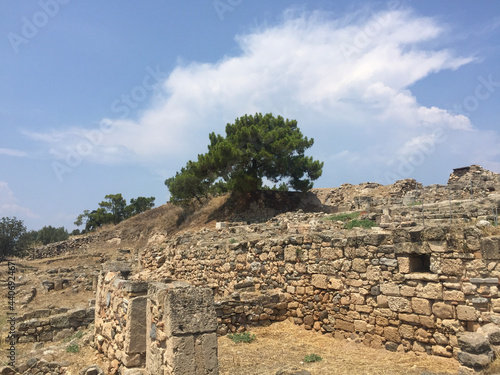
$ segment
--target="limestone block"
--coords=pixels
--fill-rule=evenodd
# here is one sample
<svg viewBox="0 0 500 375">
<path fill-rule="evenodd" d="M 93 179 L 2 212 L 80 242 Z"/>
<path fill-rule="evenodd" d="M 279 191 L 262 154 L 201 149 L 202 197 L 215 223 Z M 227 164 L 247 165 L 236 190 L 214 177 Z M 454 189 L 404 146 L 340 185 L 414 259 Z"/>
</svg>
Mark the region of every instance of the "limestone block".
<svg viewBox="0 0 500 375">
<path fill-rule="evenodd" d="M 341 319 L 336 319 L 335 324 L 335 328 L 338 329 L 349 332 L 353 332 L 355 331 L 354 326 L 354 324 Z"/>
<path fill-rule="evenodd" d="M 481 239 L 480 245 L 481 247 L 482 258 L 486 260 L 500 260 L 500 236 L 492 236 Z"/>
<path fill-rule="evenodd" d="M 437 318 L 444 319 L 452 319 L 454 316 L 454 306 L 447 304 L 443 302 L 437 302 L 432 305 L 432 312 Z"/>
<path fill-rule="evenodd" d="M 401 339 L 398 328 L 397 327 L 393 327 L 387 326 L 389 327 L 384 327 L 384 330 L 383 335 L 386 339 L 388 341 L 399 343 L 401 342 Z"/>
<path fill-rule="evenodd" d="M 498 299 L 493 299 L 491 300 L 492 304 L 493 312 L 499 313 L 500 311 L 500 298 L 496 298 Z"/>
<path fill-rule="evenodd" d="M 372 281 L 379 281 L 381 277 L 381 271 L 379 267 L 376 267 L 371 265 L 367 267 L 366 274 L 366 279 Z"/>
<path fill-rule="evenodd" d="M 420 322 L 420 323 L 423 327 L 430 328 L 435 328 L 436 326 L 436 321 L 434 317 L 430 316 L 419 316 Z"/>
<path fill-rule="evenodd" d="M 214 333 L 209 333 L 198 336 L 195 341 L 195 352 L 196 374 L 218 374 L 218 356 L 217 335 L 214 331 Z"/>
<path fill-rule="evenodd" d="M 286 247 L 284 251 L 284 260 L 290 262 L 294 262 L 297 260 L 297 256 L 299 249 L 299 247 L 290 245 Z"/>
<path fill-rule="evenodd" d="M 421 291 L 417 291 L 417 297 L 429 299 L 438 299 L 438 300 L 442 299 L 443 292 L 443 288 L 441 284 L 439 283 L 432 283 L 430 282 L 425 285 Z"/>
<path fill-rule="evenodd" d="M 465 295 L 470 295 L 475 294 L 477 290 L 477 286 L 471 283 L 463 283 L 462 286 L 462 290 Z"/>
<path fill-rule="evenodd" d="M 366 262 L 364 259 L 360 258 L 354 258 L 352 262 L 352 266 L 353 271 L 357 272 L 362 273 L 366 272 L 367 268 Z"/>
<path fill-rule="evenodd" d="M 447 350 L 446 347 L 445 347 L 438 345 L 433 345 L 431 351 L 432 355 L 435 355 L 450 358 L 454 355 L 453 354 L 452 352 Z"/>
<path fill-rule="evenodd" d="M 217 328 L 217 323 L 213 300 L 213 295 L 211 289 L 205 288 L 180 287 L 169 290 L 165 297 L 165 310 L 164 314 L 165 324 L 165 331 L 168 336 L 173 335 L 181 335 L 189 333 L 202 333 L 215 332 Z"/>
<path fill-rule="evenodd" d="M 463 331 L 462 325 L 461 325 L 460 321 L 453 319 L 443 319 L 442 322 L 443 327 L 447 329 L 449 331 L 453 331 L 451 332 L 457 333 L 461 331 Z"/>
<path fill-rule="evenodd" d="M 367 332 L 368 328 L 367 329 L 367 324 L 365 321 L 361 320 L 355 320 L 354 323 L 354 330 L 357 332 Z"/>
<path fill-rule="evenodd" d="M 470 306 L 461 305 L 456 307 L 457 317 L 459 320 L 472 321 L 477 321 L 478 317 L 478 312 L 474 307 Z"/>
<path fill-rule="evenodd" d="M 465 297 L 463 292 L 456 290 L 449 290 L 443 292 L 443 300 L 446 301 L 461 301 L 459 302 L 465 301 Z"/>
<path fill-rule="evenodd" d="M 413 313 L 421 315 L 430 315 L 431 313 L 431 308 L 430 301 L 426 299 L 415 297 L 411 299 L 411 304 L 413 311 Z"/>
<path fill-rule="evenodd" d="M 391 310 L 395 312 L 409 313 L 413 312 L 410 300 L 404 297 L 400 297 L 388 296 L 388 305 Z"/>
<path fill-rule="evenodd" d="M 405 286 L 401 286 L 400 291 L 401 295 L 407 297 L 412 297 L 416 295 L 416 292 L 415 287 L 412 287 L 404 285 Z"/>
<path fill-rule="evenodd" d="M 446 258 L 441 260 L 441 270 L 442 274 L 447 275 L 462 276 L 464 269 L 462 260 L 458 259 L 454 259 Z"/>
<path fill-rule="evenodd" d="M 397 284 L 391 283 L 384 283 L 380 285 L 380 290 L 382 294 L 389 296 L 400 296 L 400 292 L 399 287 Z"/>
<path fill-rule="evenodd" d="M 343 253 L 341 249 L 337 248 L 325 247 L 327 248 L 321 248 L 320 253 L 321 257 L 324 259 L 332 260 L 334 259 L 338 259 L 343 257 Z"/>
<path fill-rule="evenodd" d="M 317 274 L 313 274 L 311 280 L 311 284 L 315 287 L 321 289 L 328 289 L 328 277 L 327 275 Z"/>
<path fill-rule="evenodd" d="M 418 341 L 422 342 L 427 343 L 430 341 L 431 335 L 429 332 L 422 328 L 418 328 L 415 332 L 415 337 Z"/>
<path fill-rule="evenodd" d="M 179 336 L 181 337 L 174 336 L 170 337 L 167 341 L 165 353 L 165 362 L 167 369 L 171 371 L 170 373 L 188 375 L 198 373 L 196 372 L 195 349 L 195 338 L 192 334 L 188 336 Z"/>
<path fill-rule="evenodd" d="M 418 315 L 412 314 L 407 314 L 399 313 L 398 316 L 399 320 L 406 323 L 416 324 L 420 324 L 420 318 Z"/>
<path fill-rule="evenodd" d="M 146 348 L 146 331 L 147 333 L 146 317 L 147 297 L 143 296 L 144 297 L 137 297 L 130 300 L 127 315 L 127 323 L 124 341 L 124 351 L 126 354 L 139 353 L 145 352 Z"/>
<path fill-rule="evenodd" d="M 411 325 L 405 324 L 401 324 L 399 327 L 399 333 L 402 338 L 409 339 L 414 339 L 414 327 Z"/>
<path fill-rule="evenodd" d="M 338 290 L 342 290 L 343 288 L 343 284 L 342 280 L 333 278 L 330 278 L 329 281 L 328 287 L 331 289 Z"/>
<path fill-rule="evenodd" d="M 397 260 L 399 268 L 399 272 L 402 273 L 410 273 L 410 258 L 406 256 L 401 256 L 396 258 L 398 259 Z"/>
<path fill-rule="evenodd" d="M 443 334 L 439 332 L 435 332 L 433 335 L 433 337 L 437 344 L 442 345 L 447 345 L 449 342 L 448 337 Z"/>
<path fill-rule="evenodd" d="M 377 303 L 378 307 L 385 308 L 389 306 L 388 303 L 388 297 L 384 295 L 378 295 L 377 298 Z"/>
</svg>

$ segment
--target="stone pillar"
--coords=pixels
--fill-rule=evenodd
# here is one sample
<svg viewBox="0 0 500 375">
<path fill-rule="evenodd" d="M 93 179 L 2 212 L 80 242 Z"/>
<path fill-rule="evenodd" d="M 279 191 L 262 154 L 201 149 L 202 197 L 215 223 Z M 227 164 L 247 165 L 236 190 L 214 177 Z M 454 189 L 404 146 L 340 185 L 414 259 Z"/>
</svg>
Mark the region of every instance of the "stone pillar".
<svg viewBox="0 0 500 375">
<path fill-rule="evenodd" d="M 146 320 L 148 325 L 147 329 L 146 374 L 182 375 L 213 375 L 218 374 L 217 343 L 217 323 L 212 292 L 210 288 L 195 288 L 186 283 L 176 282 L 169 284 L 153 283 L 149 285 L 147 312 Z"/>
</svg>

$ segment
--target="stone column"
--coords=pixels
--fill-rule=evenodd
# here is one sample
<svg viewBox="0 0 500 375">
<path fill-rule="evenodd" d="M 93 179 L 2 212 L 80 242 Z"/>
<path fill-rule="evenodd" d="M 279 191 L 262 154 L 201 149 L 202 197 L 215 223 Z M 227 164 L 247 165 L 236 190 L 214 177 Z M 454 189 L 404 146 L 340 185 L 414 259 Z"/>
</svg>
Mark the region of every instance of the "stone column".
<svg viewBox="0 0 500 375">
<path fill-rule="evenodd" d="M 170 284 L 152 283 L 149 288 L 147 314 L 147 337 L 146 370 L 147 374 L 184 375 L 213 375 L 218 374 L 217 343 L 217 323 L 212 292 L 209 288 L 195 288 L 186 283 L 176 282 Z"/>
</svg>

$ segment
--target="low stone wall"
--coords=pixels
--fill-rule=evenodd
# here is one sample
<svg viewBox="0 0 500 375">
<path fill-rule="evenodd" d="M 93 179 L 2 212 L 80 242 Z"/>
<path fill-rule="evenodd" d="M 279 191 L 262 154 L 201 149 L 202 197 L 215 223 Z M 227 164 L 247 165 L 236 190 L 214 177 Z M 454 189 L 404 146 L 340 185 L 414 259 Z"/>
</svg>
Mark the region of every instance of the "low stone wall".
<svg viewBox="0 0 500 375">
<path fill-rule="evenodd" d="M 305 328 L 340 337 L 353 337 L 371 347 L 384 347 L 389 350 L 411 351 L 457 358 L 459 349 L 457 337 L 458 333 L 475 331 L 481 326 L 492 322 L 500 324 L 500 299 L 499 288 L 500 266 L 500 236 L 485 236 L 484 232 L 473 226 L 412 226 L 390 230 L 340 229 L 334 223 L 320 220 L 327 215 L 296 213 L 288 213 L 263 224 L 230 226 L 179 235 L 156 248 L 145 251 L 142 258 L 143 270 L 136 278 L 147 280 L 164 277 L 188 281 L 196 285 L 209 285 L 221 296 L 229 297 L 243 288 L 251 288 L 264 294 L 274 290 L 282 292 L 287 303 L 285 312 L 279 313 Z M 220 333 L 241 329 L 237 323 L 245 309 L 243 305 L 225 315 L 219 311 Z M 257 320 L 257 313 L 245 314 L 247 322 Z"/>
<path fill-rule="evenodd" d="M 288 303 L 286 294 L 280 292 L 262 293 L 243 292 L 241 293 L 235 293 L 230 297 L 224 298 L 215 302 L 215 309 L 217 317 L 218 327 L 217 331 L 219 335 L 224 335 L 228 333 L 243 332 L 251 327 L 260 326 L 265 326 L 277 321 L 282 321 L 288 318 Z"/>
<path fill-rule="evenodd" d="M 94 322 L 94 307 L 67 310 L 66 308 L 36 310 L 25 314 L 19 318 L 17 329 L 19 343 L 34 342 L 56 341 L 70 336 L 79 328 L 85 328 L 90 324 Z"/>
<path fill-rule="evenodd" d="M 138 373 L 155 374 L 182 374 L 186 375 L 205 374 L 218 374 L 217 345 L 217 323 L 212 290 L 208 288 L 195 288 L 188 284 L 181 282 L 163 283 L 159 282 L 153 283 L 123 280 L 119 272 L 109 272 L 100 274 L 96 297 L 95 342 L 97 349 L 109 359 L 108 373 L 112 374 L 133 369 Z"/>
<path fill-rule="evenodd" d="M 109 360 L 112 365 L 110 370 L 117 371 L 120 365 L 127 368 L 144 367 L 146 358 L 146 309 L 148 284 L 144 282 L 133 282 L 120 279 L 120 272 L 110 272 L 100 275 L 96 295 L 95 336 L 95 343 L 98 351 L 104 354 Z"/>
</svg>

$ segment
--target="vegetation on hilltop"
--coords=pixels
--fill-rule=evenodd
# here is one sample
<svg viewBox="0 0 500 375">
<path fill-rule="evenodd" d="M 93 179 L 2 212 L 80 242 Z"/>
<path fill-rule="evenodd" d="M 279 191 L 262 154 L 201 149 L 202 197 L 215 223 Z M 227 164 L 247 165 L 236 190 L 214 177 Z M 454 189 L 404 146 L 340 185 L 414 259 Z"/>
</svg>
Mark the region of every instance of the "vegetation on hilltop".
<svg viewBox="0 0 500 375">
<path fill-rule="evenodd" d="M 69 234 L 65 228 L 63 227 L 56 228 L 49 225 L 37 231 L 27 231 L 22 220 L 19 220 L 15 217 L 2 217 L 0 220 L 0 260 L 2 260 L 9 256 L 21 256 L 25 255 L 28 249 L 35 245 L 45 245 L 49 243 L 62 241 L 68 239 Z"/>
<path fill-rule="evenodd" d="M 109 194 L 105 196 L 105 200 L 99 203 L 99 208 L 91 211 L 90 210 L 86 210 L 78 216 L 74 224 L 78 226 L 85 224 L 85 228 L 81 232 L 84 233 L 95 230 L 105 224 L 112 223 L 116 225 L 122 221 L 136 215 L 149 210 L 154 207 L 155 197 L 150 197 L 148 198 L 144 197 L 132 198 L 127 206 L 127 200 L 123 198 L 122 194 Z"/>
<path fill-rule="evenodd" d="M 265 189 L 264 178 L 274 184 L 274 190 L 289 190 L 306 191 L 313 187 L 313 181 L 319 178 L 322 173 L 323 162 L 315 161 L 312 157 L 304 156 L 305 150 L 313 146 L 314 140 L 304 137 L 297 125 L 297 121 L 285 119 L 280 116 L 275 117 L 271 114 L 262 115 L 258 113 L 253 116 L 247 115 L 236 119 L 234 124 L 227 124 L 225 137 L 213 133 L 209 135 L 210 142 L 207 153 L 198 155 L 198 161 L 189 161 L 174 177 L 168 178 L 165 182 L 170 192 L 172 202 L 183 202 L 196 198 L 199 202 L 201 197 L 211 194 L 218 194 L 228 192 L 241 192 L 245 193 L 254 192 L 260 189 Z"/>
</svg>

